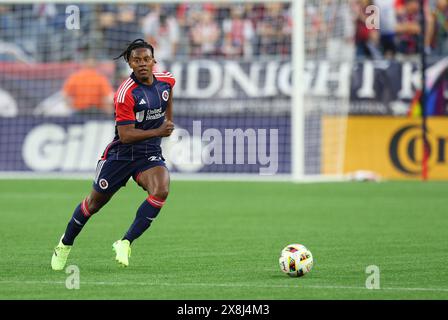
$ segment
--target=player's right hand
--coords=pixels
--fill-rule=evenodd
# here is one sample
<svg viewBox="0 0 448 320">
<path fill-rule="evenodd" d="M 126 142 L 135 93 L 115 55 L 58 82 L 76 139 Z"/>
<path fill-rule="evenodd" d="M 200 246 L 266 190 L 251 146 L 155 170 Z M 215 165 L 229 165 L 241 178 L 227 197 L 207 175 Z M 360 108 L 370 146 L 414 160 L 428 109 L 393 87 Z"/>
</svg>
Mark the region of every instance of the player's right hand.
<svg viewBox="0 0 448 320">
<path fill-rule="evenodd" d="M 158 129 L 160 133 L 159 134 L 160 137 L 166 137 L 170 136 L 174 129 L 174 124 L 173 122 L 169 120 L 165 120 L 161 126 Z"/>
</svg>

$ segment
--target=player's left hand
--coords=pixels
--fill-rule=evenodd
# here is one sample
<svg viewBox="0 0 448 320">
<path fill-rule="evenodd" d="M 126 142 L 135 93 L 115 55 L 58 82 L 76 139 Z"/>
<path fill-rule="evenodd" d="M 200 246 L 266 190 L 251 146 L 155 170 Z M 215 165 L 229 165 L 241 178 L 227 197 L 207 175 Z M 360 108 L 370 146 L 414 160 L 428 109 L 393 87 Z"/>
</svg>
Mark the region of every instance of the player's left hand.
<svg viewBox="0 0 448 320">
<path fill-rule="evenodd" d="M 159 128 L 160 133 L 159 136 L 163 137 L 167 137 L 171 135 L 174 129 L 174 124 L 173 122 L 169 120 L 165 120 L 164 122 Z"/>
</svg>

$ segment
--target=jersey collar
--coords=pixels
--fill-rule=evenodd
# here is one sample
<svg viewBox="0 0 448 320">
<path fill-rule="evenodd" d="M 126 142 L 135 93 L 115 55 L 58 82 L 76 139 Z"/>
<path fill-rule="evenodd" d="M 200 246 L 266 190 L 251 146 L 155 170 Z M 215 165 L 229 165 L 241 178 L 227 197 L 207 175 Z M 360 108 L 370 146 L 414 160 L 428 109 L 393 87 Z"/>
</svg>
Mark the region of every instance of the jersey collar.
<svg viewBox="0 0 448 320">
<path fill-rule="evenodd" d="M 156 77 L 152 73 L 153 81 L 151 85 L 149 85 L 145 84 L 139 81 L 136 77 L 134 73 L 135 72 L 132 72 L 130 77 L 139 85 L 147 87 L 152 87 L 157 81 Z"/>
</svg>

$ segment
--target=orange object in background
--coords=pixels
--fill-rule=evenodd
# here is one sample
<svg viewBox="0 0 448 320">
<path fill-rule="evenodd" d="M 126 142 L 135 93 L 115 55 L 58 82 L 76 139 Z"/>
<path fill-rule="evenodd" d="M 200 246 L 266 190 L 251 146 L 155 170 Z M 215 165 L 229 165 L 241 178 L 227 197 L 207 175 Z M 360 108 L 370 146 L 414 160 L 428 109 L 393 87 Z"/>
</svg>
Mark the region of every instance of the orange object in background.
<svg viewBox="0 0 448 320">
<path fill-rule="evenodd" d="M 107 78 L 93 68 L 86 68 L 78 71 L 71 75 L 64 84 L 63 90 L 65 94 L 71 98 L 73 108 L 77 111 L 92 108 L 90 107 L 103 108 L 104 104 L 104 99 L 109 95 L 113 94 L 113 90 Z"/>
</svg>

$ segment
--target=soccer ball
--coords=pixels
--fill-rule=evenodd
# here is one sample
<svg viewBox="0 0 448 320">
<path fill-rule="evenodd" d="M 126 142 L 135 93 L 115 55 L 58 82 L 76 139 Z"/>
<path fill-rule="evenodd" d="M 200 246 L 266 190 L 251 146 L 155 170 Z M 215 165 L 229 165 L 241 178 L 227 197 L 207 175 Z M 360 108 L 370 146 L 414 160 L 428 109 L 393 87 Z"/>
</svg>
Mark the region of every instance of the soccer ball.
<svg viewBox="0 0 448 320">
<path fill-rule="evenodd" d="M 312 254 L 304 245 L 298 244 L 290 244 L 281 251 L 281 255 L 279 259 L 279 264 L 282 271 L 283 272 L 292 277 L 299 277 L 303 276 L 311 271 L 313 264 L 313 258 Z"/>
</svg>

